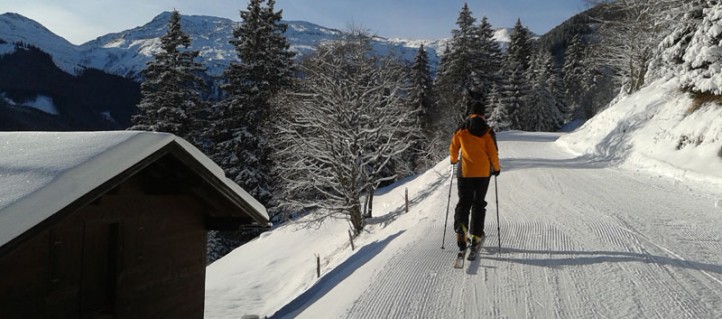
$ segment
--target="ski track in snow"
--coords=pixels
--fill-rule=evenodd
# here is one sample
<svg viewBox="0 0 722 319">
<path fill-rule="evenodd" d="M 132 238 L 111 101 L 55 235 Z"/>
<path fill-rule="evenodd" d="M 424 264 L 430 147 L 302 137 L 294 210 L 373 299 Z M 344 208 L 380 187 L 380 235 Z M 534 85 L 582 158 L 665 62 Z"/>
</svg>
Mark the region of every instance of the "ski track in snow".
<svg viewBox="0 0 722 319">
<path fill-rule="evenodd" d="M 362 265 L 350 275 L 369 280 L 364 291 L 345 291 L 347 304 L 341 313 L 325 313 L 325 297 L 321 297 L 302 311 L 298 317 L 394 318 L 722 318 L 722 241 L 720 235 L 722 220 L 719 210 L 710 204 L 720 191 L 705 189 L 703 185 L 683 185 L 651 176 L 600 165 L 567 154 L 552 143 L 559 135 L 511 133 L 500 138 L 503 172 L 498 181 L 500 223 L 497 224 L 493 179 L 487 196 L 486 239 L 479 259 L 466 262 L 464 270 L 451 268 L 457 250 L 451 225 L 456 196 L 455 182 L 445 250 L 440 249 L 445 210 L 419 219 L 418 226 L 406 231 L 375 258 L 383 265 L 367 273 Z M 447 198 L 449 188 L 440 186 L 431 196 Z M 336 296 L 330 300 L 338 304 L 340 298 Z"/>
</svg>

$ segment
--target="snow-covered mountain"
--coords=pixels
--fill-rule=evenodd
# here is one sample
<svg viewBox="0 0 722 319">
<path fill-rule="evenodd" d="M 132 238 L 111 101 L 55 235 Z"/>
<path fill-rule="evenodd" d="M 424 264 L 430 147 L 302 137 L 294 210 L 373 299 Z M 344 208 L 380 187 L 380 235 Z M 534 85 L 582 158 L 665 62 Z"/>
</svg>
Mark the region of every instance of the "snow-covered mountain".
<svg viewBox="0 0 722 319">
<path fill-rule="evenodd" d="M 8 13 L 0 15 L 0 54 L 14 51 L 13 44 L 19 42 L 37 47 L 51 55 L 58 67 L 73 75 L 84 68 L 95 68 L 112 74 L 136 78 L 145 65 L 160 48 L 160 37 L 165 34 L 170 12 L 164 12 L 145 25 L 116 33 L 108 34 L 78 46 L 72 44 L 36 22 L 18 14 Z M 233 29 L 240 23 L 229 19 L 207 16 L 184 15 L 181 20 L 182 28 L 192 39 L 191 49 L 200 51 L 200 61 L 206 65 L 211 76 L 220 75 L 232 61 L 236 61 L 237 57 L 234 47 L 229 44 Z M 299 58 L 315 50 L 315 46 L 326 41 L 336 40 L 343 35 L 342 31 L 323 27 L 312 23 L 300 21 L 283 21 L 289 25 L 285 34 L 291 45 L 291 49 L 297 53 Z M 439 62 L 437 51 L 447 43 L 447 39 L 427 40 L 390 39 L 375 35 L 371 41 L 375 51 L 382 54 L 396 54 L 411 62 L 421 43 L 426 47 L 432 68 Z"/>
<path fill-rule="evenodd" d="M 62 69 L 69 73 L 77 73 L 76 69 L 80 64 L 80 60 L 81 48 L 71 43 L 54 33 L 35 21 L 18 14 L 12 13 L 0 14 L 0 54 L 5 54 L 13 52 L 17 48 L 15 44 L 20 43 L 34 46 L 47 53 L 51 54 L 56 65 Z"/>
</svg>

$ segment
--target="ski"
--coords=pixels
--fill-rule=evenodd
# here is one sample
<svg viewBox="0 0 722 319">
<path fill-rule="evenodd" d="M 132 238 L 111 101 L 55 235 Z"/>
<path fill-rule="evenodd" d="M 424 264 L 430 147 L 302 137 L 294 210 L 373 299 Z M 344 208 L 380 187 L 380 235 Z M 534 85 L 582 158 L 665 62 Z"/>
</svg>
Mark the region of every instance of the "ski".
<svg viewBox="0 0 722 319">
<path fill-rule="evenodd" d="M 453 264 L 453 268 L 460 269 L 461 269 L 464 267 L 464 263 L 465 259 L 464 257 L 466 252 L 466 249 L 459 252 L 458 253 L 456 258 Z"/>
<path fill-rule="evenodd" d="M 470 250 L 470 252 L 467 258 L 470 261 L 472 261 L 476 259 L 477 258 L 481 248 L 486 238 L 486 236 L 482 236 L 480 240 L 478 245 L 476 247 L 472 247 Z"/>
</svg>

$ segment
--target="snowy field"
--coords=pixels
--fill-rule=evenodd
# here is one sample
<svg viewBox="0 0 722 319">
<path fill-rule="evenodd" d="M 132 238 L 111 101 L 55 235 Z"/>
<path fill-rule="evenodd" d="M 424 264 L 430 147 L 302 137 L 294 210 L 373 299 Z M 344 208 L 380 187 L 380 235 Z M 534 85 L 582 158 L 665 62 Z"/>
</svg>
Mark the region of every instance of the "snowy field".
<svg viewBox="0 0 722 319">
<path fill-rule="evenodd" d="M 426 173 L 381 190 L 375 200 L 375 215 L 351 251 L 347 232 L 350 226 L 344 219 L 330 220 L 322 224 L 289 224 L 270 231 L 207 267 L 206 318 L 240 318 L 246 315 L 275 318 L 722 318 L 722 172 L 722 159 L 716 154 L 722 144 L 719 107 L 703 108 L 689 116 L 683 96 L 667 94 L 662 85 L 625 99 L 596 117 L 579 130 L 571 134 L 507 132 L 498 135 L 503 173 L 498 177 L 499 220 L 497 224 L 494 180 L 487 196 L 487 237 L 480 260 L 468 262 L 462 271 L 451 267 L 456 252 L 451 225 L 446 228 L 445 249 L 441 250 L 450 182 L 450 165 L 445 160 Z M 678 147 L 682 135 L 698 136 L 704 141 Z M 409 193 L 411 204 L 409 213 L 403 211 L 405 188 Z M 316 278 L 316 255 L 321 258 L 322 278 Z M 691 116 L 703 117 L 698 128 L 687 122 Z M 457 200 L 455 180 L 452 186 L 451 211 Z"/>
</svg>

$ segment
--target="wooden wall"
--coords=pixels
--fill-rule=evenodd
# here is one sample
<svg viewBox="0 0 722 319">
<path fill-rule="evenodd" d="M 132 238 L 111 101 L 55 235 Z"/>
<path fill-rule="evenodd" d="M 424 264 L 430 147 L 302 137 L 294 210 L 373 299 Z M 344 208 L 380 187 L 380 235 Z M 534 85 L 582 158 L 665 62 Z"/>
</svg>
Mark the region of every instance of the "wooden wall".
<svg viewBox="0 0 722 319">
<path fill-rule="evenodd" d="M 205 204 L 195 196 L 182 191 L 149 191 L 142 173 L 92 203 L 76 211 L 65 214 L 50 225 L 35 230 L 34 234 L 0 256 L 0 318 L 203 318 L 206 246 L 206 233 L 204 221 Z"/>
</svg>

